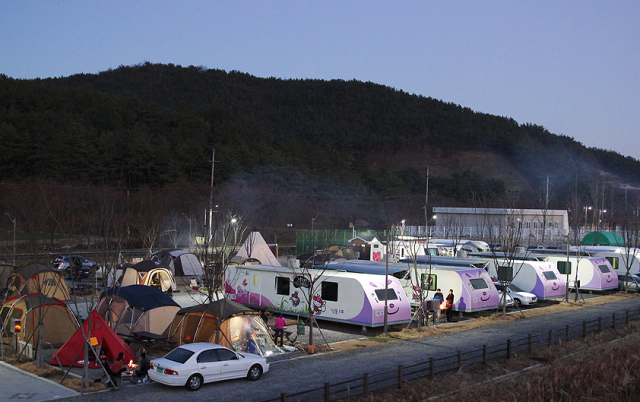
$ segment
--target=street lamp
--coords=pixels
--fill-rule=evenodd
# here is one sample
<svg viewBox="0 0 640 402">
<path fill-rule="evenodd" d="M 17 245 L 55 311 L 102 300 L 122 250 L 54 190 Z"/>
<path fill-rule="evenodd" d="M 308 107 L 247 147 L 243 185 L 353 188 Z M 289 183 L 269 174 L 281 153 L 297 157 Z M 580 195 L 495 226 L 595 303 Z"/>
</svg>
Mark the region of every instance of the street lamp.
<svg viewBox="0 0 640 402">
<path fill-rule="evenodd" d="M 590 206 L 586 206 L 582 208 L 585 210 L 585 227 L 586 227 L 588 220 L 587 216 L 588 210 L 590 210 L 593 208 Z"/>
<path fill-rule="evenodd" d="M 9 218 L 12 222 L 14 227 L 13 228 L 13 265 L 15 268 L 16 260 L 16 219 L 12 217 L 9 213 L 5 213 Z"/>
</svg>

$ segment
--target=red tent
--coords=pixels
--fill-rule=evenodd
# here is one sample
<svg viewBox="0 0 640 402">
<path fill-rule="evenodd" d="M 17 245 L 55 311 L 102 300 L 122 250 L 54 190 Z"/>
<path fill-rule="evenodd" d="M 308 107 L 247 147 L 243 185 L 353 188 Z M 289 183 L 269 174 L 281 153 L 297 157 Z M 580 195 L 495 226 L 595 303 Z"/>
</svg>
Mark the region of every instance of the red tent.
<svg viewBox="0 0 640 402">
<path fill-rule="evenodd" d="M 91 320 L 92 326 L 90 337 L 96 339 L 92 342 L 95 344 L 94 349 L 101 355 L 106 355 L 108 361 L 114 361 L 120 352 L 124 353 L 124 360 L 126 365 L 130 360 L 137 361 L 135 352 L 114 332 L 94 309 L 91 314 L 91 318 L 84 321 L 83 326 L 85 335 L 88 333 L 89 323 Z M 55 352 L 49 364 L 54 365 L 81 367 L 83 366 L 84 352 L 85 343 L 82 330 L 80 327 L 71 338 Z M 99 368 L 98 359 L 90 359 L 89 368 Z"/>
</svg>

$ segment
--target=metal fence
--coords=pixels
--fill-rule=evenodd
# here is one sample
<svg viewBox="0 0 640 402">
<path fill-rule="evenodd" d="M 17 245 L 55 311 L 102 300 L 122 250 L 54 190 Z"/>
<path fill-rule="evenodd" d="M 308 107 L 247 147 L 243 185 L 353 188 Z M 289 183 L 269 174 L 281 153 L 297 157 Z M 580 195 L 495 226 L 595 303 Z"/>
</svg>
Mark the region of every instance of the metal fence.
<svg viewBox="0 0 640 402">
<path fill-rule="evenodd" d="M 432 357 L 422 362 L 410 365 L 399 365 L 394 369 L 382 372 L 366 373 L 362 376 L 336 383 L 327 382 L 322 386 L 291 394 L 282 393 L 280 397 L 267 400 L 262 402 L 295 401 L 321 399 L 326 402 L 352 396 L 366 395 L 373 390 L 379 390 L 393 386 L 400 388 L 407 382 L 421 378 L 432 378 L 437 375 L 458 371 L 461 367 L 476 364 L 486 364 L 490 361 L 506 358 L 511 358 L 514 353 L 523 352 L 530 352 L 534 349 L 549 346 L 558 343 L 586 337 L 588 333 L 599 332 L 605 327 L 614 328 L 618 325 L 628 324 L 631 319 L 636 320 L 640 318 L 640 310 L 632 311 L 627 310 L 576 325 L 568 325 L 564 328 L 556 330 L 551 329 L 519 339 L 508 339 L 503 342 L 490 345 L 484 345 L 480 348 L 464 352 L 460 351 L 453 355 L 437 358 Z"/>
</svg>

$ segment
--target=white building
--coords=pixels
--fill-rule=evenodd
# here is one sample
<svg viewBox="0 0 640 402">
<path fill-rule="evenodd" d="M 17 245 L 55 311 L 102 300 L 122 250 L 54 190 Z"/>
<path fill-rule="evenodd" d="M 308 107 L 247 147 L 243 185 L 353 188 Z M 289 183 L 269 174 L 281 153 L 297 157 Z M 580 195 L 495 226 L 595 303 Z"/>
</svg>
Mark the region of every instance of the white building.
<svg viewBox="0 0 640 402">
<path fill-rule="evenodd" d="M 522 236 L 525 242 L 528 238 L 532 242 L 542 239 L 544 230 L 545 240 L 550 242 L 559 241 L 561 237 L 566 237 L 569 232 L 568 212 L 564 210 L 516 209 L 488 208 L 468 208 L 434 207 L 433 212 L 436 217 L 435 222 L 436 233 L 441 236 L 448 237 L 459 237 L 480 238 L 499 237 L 504 229 L 516 227 L 522 230 Z"/>
</svg>

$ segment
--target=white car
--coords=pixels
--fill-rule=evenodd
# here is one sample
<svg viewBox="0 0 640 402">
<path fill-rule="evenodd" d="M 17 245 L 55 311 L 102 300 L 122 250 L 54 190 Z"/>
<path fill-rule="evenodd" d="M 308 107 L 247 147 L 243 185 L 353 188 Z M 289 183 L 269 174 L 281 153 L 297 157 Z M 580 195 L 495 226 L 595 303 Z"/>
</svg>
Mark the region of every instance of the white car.
<svg viewBox="0 0 640 402">
<path fill-rule="evenodd" d="M 262 374 L 268 372 L 269 364 L 264 357 L 250 354 L 240 354 L 220 345 L 202 342 L 184 345 L 176 348 L 162 358 L 152 360 L 148 374 L 151 380 L 170 386 L 184 386 L 193 391 L 197 390 L 205 383 L 245 377 L 253 381 L 258 380 Z"/>
<path fill-rule="evenodd" d="M 534 294 L 524 291 L 513 284 L 508 284 L 507 289 L 508 294 L 512 297 L 515 307 L 527 306 L 532 305 L 537 303 L 537 298 Z M 502 285 L 498 283 L 493 283 L 501 294 L 502 292 Z"/>
</svg>

